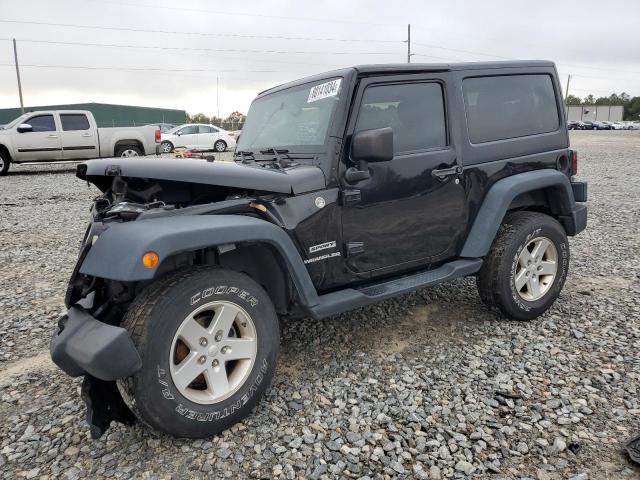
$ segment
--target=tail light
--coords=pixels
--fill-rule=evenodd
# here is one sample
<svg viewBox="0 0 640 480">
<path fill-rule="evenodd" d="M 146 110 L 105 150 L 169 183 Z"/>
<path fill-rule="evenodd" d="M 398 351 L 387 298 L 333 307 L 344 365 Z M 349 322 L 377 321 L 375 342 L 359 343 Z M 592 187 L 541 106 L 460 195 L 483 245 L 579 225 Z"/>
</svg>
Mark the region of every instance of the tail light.
<svg viewBox="0 0 640 480">
<path fill-rule="evenodd" d="M 577 175 L 578 171 L 578 160 L 577 153 L 576 151 L 572 151 L 571 156 L 571 171 L 572 175 Z"/>
<path fill-rule="evenodd" d="M 160 129 L 156 129 L 158 130 L 155 130 L 155 142 L 158 143 L 160 142 L 161 138 L 161 133 Z"/>
</svg>

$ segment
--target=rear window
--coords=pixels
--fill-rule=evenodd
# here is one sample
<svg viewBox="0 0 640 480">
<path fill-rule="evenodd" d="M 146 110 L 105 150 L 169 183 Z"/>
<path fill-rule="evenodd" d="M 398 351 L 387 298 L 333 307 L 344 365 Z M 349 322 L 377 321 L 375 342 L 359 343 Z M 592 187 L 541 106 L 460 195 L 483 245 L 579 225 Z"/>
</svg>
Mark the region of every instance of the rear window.
<svg viewBox="0 0 640 480">
<path fill-rule="evenodd" d="M 559 128 L 559 117 L 552 80 L 549 75 L 512 75 L 486 77 L 468 78 L 463 81 L 463 88 L 470 141 L 475 144 L 552 132 Z"/>
<path fill-rule="evenodd" d="M 86 115 L 82 114 L 60 114 L 63 131 L 85 130 L 89 130 L 89 123 Z"/>
</svg>

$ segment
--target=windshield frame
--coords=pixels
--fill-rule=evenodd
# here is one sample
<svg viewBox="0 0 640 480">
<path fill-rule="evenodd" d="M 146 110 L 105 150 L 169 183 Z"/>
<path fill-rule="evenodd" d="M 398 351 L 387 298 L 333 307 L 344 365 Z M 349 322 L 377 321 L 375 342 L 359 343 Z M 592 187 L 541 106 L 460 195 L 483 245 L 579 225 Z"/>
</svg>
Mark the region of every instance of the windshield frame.
<svg viewBox="0 0 640 480">
<path fill-rule="evenodd" d="M 287 154 L 323 154 L 327 152 L 329 145 L 328 139 L 336 134 L 336 125 L 338 116 L 342 110 L 349 92 L 350 79 L 345 75 L 343 71 L 335 71 L 312 77 L 271 89 L 264 92 L 257 96 L 252 102 L 245 123 L 245 127 L 251 114 L 251 109 L 256 103 L 275 95 L 279 95 L 293 89 L 308 88 L 330 81 L 340 79 L 341 81 L 339 97 L 335 103 L 332 111 L 329 117 L 325 136 L 322 143 L 309 145 L 299 145 L 277 144 L 260 145 L 247 147 L 241 145 L 242 139 L 242 134 L 236 147 L 237 150 L 250 151 L 254 154 L 258 154 L 262 151 L 274 148 L 281 150 L 287 150 Z"/>
<path fill-rule="evenodd" d="M 21 124 L 21 121 L 25 119 L 28 115 L 28 113 L 24 113 L 10 122 L 2 126 L 2 129 L 7 130 L 17 126 L 17 125 Z"/>
</svg>

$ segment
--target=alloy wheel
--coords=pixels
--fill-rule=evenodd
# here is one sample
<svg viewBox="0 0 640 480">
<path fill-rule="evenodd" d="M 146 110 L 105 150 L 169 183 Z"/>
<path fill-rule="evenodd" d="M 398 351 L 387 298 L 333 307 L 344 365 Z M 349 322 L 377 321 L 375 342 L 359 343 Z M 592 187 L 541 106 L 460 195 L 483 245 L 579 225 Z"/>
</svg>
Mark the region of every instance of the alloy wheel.
<svg viewBox="0 0 640 480">
<path fill-rule="evenodd" d="M 139 156 L 137 151 L 133 149 L 126 149 L 122 151 L 121 156 L 122 157 L 135 157 Z"/>
<path fill-rule="evenodd" d="M 540 299 L 546 294 L 553 284 L 557 274 L 558 264 L 558 255 L 557 250 L 553 242 L 549 239 L 545 237 L 537 237 L 528 242 L 519 255 L 517 264 L 515 267 L 515 287 L 520 297 L 527 301 L 535 301 Z"/>
<path fill-rule="evenodd" d="M 170 352 L 170 368 L 172 380 L 180 393 L 189 400 L 201 404 L 210 404 L 217 403 L 233 395 L 246 381 L 252 370 L 257 352 L 257 341 L 255 325 L 246 311 L 234 303 L 223 301 L 216 301 L 204 305 L 193 311 L 181 324 L 175 333 Z"/>
</svg>

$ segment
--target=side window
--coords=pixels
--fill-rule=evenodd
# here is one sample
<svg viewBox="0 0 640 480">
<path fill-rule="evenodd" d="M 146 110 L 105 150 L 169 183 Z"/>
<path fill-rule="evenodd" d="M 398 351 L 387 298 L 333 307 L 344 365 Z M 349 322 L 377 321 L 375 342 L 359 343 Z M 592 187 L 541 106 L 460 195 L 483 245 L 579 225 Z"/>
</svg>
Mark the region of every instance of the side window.
<svg viewBox="0 0 640 480">
<path fill-rule="evenodd" d="M 481 143 L 552 132 L 559 128 L 559 117 L 553 85 L 550 75 L 517 75 L 469 78 L 463 80 L 463 89 L 469 134 L 472 143 Z"/>
<path fill-rule="evenodd" d="M 356 132 L 364 130 L 388 127 L 392 127 L 394 134 L 394 153 L 406 152 L 445 147 L 447 143 L 446 126 L 443 95 L 443 90 L 441 84 L 433 82 L 374 86 L 369 87 L 365 90 L 362 100 L 356 126 Z"/>
<path fill-rule="evenodd" d="M 30 118 L 25 122 L 33 127 L 33 132 L 41 132 L 56 131 L 55 121 L 54 120 L 53 115 L 39 115 Z"/>
<path fill-rule="evenodd" d="M 183 135 L 192 134 L 197 134 L 198 132 L 198 126 L 187 126 L 185 127 L 184 127 L 177 132 L 175 133 L 179 133 L 178 132 Z"/>
<path fill-rule="evenodd" d="M 213 133 L 214 131 L 214 129 L 212 127 L 204 125 L 200 125 L 198 128 L 200 134 Z"/>
<path fill-rule="evenodd" d="M 60 117 L 63 131 L 87 130 L 90 128 L 88 118 L 83 114 L 61 114 Z"/>
</svg>

